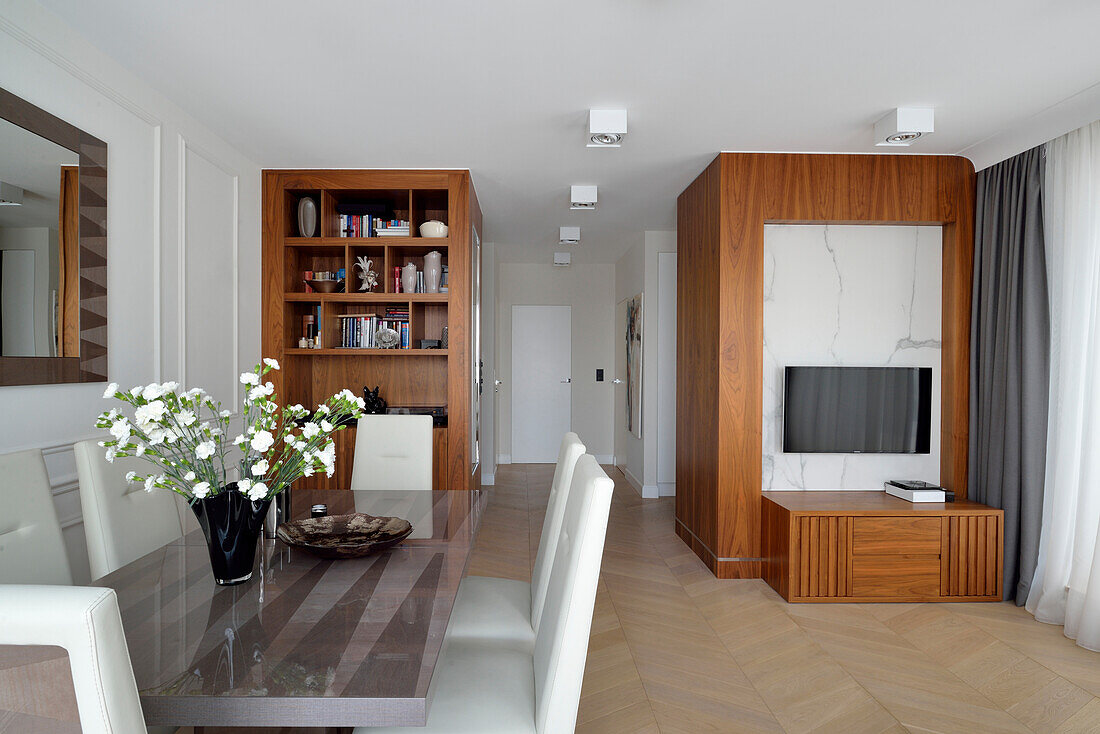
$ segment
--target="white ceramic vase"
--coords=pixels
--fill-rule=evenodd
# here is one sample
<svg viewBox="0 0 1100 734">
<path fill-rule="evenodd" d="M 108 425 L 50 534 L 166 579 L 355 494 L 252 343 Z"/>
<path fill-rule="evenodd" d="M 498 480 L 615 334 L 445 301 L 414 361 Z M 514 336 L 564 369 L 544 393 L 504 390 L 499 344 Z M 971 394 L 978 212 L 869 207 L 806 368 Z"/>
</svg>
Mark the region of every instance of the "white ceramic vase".
<svg viewBox="0 0 1100 734">
<path fill-rule="evenodd" d="M 431 251 L 424 256 L 424 274 L 426 293 L 438 293 L 441 281 L 442 272 L 441 253 L 437 251 Z"/>
<path fill-rule="evenodd" d="M 313 237 L 316 230 L 317 218 L 317 210 L 316 205 L 312 198 L 304 197 L 299 200 L 297 215 L 298 217 L 299 236 L 304 237 Z"/>
<path fill-rule="evenodd" d="M 408 263 L 402 270 L 402 274 L 401 279 L 403 292 L 412 293 L 416 292 L 417 274 L 417 269 L 415 263 Z"/>
</svg>

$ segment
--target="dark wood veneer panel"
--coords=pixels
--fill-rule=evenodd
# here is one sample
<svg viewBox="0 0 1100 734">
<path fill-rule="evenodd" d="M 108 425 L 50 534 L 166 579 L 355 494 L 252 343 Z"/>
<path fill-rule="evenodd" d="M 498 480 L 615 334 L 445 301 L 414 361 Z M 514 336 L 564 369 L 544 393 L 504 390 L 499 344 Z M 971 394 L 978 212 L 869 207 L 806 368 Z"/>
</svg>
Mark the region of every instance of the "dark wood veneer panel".
<svg viewBox="0 0 1100 734">
<path fill-rule="evenodd" d="M 719 195 L 717 181 L 720 166 L 716 160 L 678 199 L 678 217 L 682 225 L 678 230 L 677 309 L 677 364 L 694 375 L 693 380 L 677 380 L 677 413 L 692 416 L 691 420 L 677 420 L 676 463 L 676 515 L 685 526 L 677 531 L 684 537 L 688 527 L 694 536 L 686 540 L 714 572 L 717 517 L 712 511 L 718 494 L 717 457 L 717 375 L 719 274 L 713 264 L 718 257 L 719 229 Z"/>
<path fill-rule="evenodd" d="M 934 224 L 943 226 L 943 272 L 941 482 L 963 500 L 966 496 L 969 387 L 969 338 L 975 174 L 968 159 L 948 156 L 723 153 L 717 157 L 678 198 L 677 491 L 676 518 L 694 538 L 690 545 L 719 576 L 761 565 L 761 443 L 763 291 L 763 228 L 766 223 Z"/>
</svg>

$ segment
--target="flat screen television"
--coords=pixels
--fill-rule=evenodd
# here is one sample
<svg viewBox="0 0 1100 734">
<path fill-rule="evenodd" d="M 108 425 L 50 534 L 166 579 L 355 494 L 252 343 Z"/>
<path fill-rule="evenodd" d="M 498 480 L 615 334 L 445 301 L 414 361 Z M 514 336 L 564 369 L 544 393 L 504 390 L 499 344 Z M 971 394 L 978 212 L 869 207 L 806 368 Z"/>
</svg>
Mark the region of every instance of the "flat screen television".
<svg viewBox="0 0 1100 734">
<path fill-rule="evenodd" d="M 875 453 L 926 454 L 930 453 L 932 369 L 925 367 L 787 366 L 784 372 L 783 451 L 787 453 Z"/>
</svg>

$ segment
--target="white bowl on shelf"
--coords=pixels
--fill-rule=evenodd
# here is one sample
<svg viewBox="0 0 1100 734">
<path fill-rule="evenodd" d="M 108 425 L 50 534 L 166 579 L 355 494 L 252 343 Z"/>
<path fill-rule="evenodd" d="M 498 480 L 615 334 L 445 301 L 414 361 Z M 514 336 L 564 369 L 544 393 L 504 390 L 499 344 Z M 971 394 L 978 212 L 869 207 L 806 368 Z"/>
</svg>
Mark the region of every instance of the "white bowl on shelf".
<svg viewBox="0 0 1100 734">
<path fill-rule="evenodd" d="M 448 236 L 448 226 L 437 220 L 431 220 L 420 224 L 419 229 L 421 237 L 430 238 L 443 238 Z"/>
</svg>

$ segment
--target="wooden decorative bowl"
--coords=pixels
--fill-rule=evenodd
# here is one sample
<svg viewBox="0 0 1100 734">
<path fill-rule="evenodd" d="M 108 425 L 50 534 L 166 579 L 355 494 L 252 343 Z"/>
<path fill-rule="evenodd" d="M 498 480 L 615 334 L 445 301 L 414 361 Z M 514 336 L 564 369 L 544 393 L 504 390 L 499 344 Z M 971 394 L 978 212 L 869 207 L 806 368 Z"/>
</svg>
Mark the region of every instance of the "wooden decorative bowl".
<svg viewBox="0 0 1100 734">
<path fill-rule="evenodd" d="M 344 280 L 307 280 L 305 281 L 315 292 L 322 293 L 329 293 L 344 292 Z"/>
<path fill-rule="evenodd" d="M 287 545 L 303 549 L 321 558 L 344 559 L 367 556 L 398 544 L 412 533 L 414 527 L 406 520 L 394 517 L 377 517 L 361 513 L 308 518 L 279 525 L 275 534 Z"/>
</svg>

